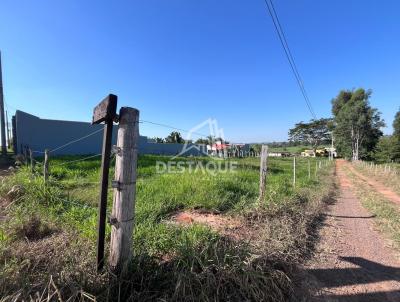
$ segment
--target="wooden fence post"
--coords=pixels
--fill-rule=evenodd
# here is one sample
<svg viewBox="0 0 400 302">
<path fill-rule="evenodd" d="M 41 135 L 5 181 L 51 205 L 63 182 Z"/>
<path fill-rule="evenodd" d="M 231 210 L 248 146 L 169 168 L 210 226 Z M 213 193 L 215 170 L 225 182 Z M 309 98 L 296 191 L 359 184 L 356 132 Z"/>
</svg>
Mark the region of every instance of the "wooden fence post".
<svg viewBox="0 0 400 302">
<path fill-rule="evenodd" d="M 264 201 L 265 195 L 266 184 L 267 172 L 267 168 L 268 150 L 268 146 L 264 145 L 263 144 L 261 151 L 260 170 L 260 175 L 259 194 L 259 200 L 260 202 Z"/>
<path fill-rule="evenodd" d="M 135 208 L 137 165 L 137 152 L 139 136 L 139 111 L 135 108 L 123 107 L 120 112 L 117 147 L 117 154 L 115 168 L 115 179 L 113 183 L 114 191 L 113 205 L 111 221 L 112 226 L 109 264 L 114 272 L 118 274 L 123 273 L 131 257 L 132 251 L 132 234 L 134 225 L 135 213 Z"/>
<path fill-rule="evenodd" d="M 296 156 L 294 156 L 293 159 L 293 185 L 295 188 L 296 184 Z"/>
<path fill-rule="evenodd" d="M 28 157 L 27 159 L 28 153 L 27 148 L 29 147 L 25 146 L 24 145 L 23 152 L 25 164 L 26 168 L 28 165 Z"/>
<path fill-rule="evenodd" d="M 46 183 L 48 179 L 49 173 L 49 150 L 47 149 L 45 150 L 44 165 L 44 182 Z"/>
<path fill-rule="evenodd" d="M 34 173 L 35 164 L 33 156 L 33 153 L 31 149 L 29 149 L 30 160 L 31 168 L 31 173 Z"/>
<path fill-rule="evenodd" d="M 315 165 L 315 178 L 317 178 L 318 167 L 318 163 L 316 160 Z"/>
<path fill-rule="evenodd" d="M 311 166 L 310 159 L 308 159 L 308 179 L 311 179 Z"/>
</svg>

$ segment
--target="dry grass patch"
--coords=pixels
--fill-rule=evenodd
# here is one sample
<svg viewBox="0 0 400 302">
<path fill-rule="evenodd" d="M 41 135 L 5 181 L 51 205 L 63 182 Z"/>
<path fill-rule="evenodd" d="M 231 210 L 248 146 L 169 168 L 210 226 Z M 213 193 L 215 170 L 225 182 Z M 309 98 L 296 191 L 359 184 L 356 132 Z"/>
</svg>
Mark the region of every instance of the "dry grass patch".
<svg viewBox="0 0 400 302">
<path fill-rule="evenodd" d="M 25 221 L 15 229 L 13 234 L 16 239 L 25 239 L 29 241 L 36 241 L 42 239 L 51 235 L 57 232 L 56 228 L 52 227 L 47 223 L 42 221 L 38 216 L 32 216 L 26 221 Z"/>
</svg>

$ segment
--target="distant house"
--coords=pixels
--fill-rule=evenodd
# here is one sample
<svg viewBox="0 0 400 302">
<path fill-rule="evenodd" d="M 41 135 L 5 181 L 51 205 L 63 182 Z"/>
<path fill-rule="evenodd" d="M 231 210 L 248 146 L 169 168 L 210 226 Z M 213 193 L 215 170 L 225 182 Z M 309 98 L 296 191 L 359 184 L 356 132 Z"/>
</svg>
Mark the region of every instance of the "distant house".
<svg viewBox="0 0 400 302">
<path fill-rule="evenodd" d="M 304 157 L 314 157 L 316 156 L 316 152 L 315 154 L 314 150 L 303 150 L 305 151 L 301 152 L 301 156 Z"/>
<path fill-rule="evenodd" d="M 336 148 L 325 148 L 321 149 L 317 149 L 314 153 L 314 150 L 304 150 L 301 154 L 302 157 L 328 157 L 331 151 L 333 153 L 333 157 L 337 157 L 337 155 Z"/>
<path fill-rule="evenodd" d="M 337 152 L 336 148 L 332 147 L 328 147 L 330 148 L 325 148 L 325 149 L 329 156 L 330 151 L 331 152 L 332 152 L 333 157 L 336 158 L 337 156 Z"/>
<path fill-rule="evenodd" d="M 232 144 L 224 143 L 220 141 L 218 141 L 211 145 L 207 145 L 207 151 L 209 155 L 219 157 L 240 157 L 245 156 L 250 154 L 250 145 L 248 144 Z"/>
<path fill-rule="evenodd" d="M 269 155 L 267 156 L 272 157 L 282 157 L 283 156 L 281 152 L 271 152 L 267 154 Z"/>
</svg>

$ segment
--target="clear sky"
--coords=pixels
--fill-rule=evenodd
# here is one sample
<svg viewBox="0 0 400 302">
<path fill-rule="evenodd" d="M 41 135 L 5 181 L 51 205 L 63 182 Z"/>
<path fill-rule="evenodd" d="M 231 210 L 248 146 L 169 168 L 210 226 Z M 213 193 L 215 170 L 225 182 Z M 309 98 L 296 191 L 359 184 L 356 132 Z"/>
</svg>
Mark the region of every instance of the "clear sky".
<svg viewBox="0 0 400 302">
<path fill-rule="evenodd" d="M 3 76 L 5 99 L 10 111 L 18 109 L 46 118 L 90 121 L 93 107 L 110 92 L 119 95 L 119 105 L 139 108 L 142 119 L 189 129 L 208 118 L 215 118 L 224 130 L 226 140 L 247 142 L 285 140 L 289 129 L 294 123 L 311 118 L 288 64 L 263 0 L 146 0 L 124 1 L 84 1 L 2 0 L 0 6 L 0 46 L 3 62 Z M 321 1 L 317 0 L 274 0 L 275 6 L 314 109 L 318 117 L 330 116 L 330 101 L 341 89 L 362 87 L 374 89 L 371 104 L 378 108 L 389 126 L 384 132 L 390 133 L 394 114 L 400 105 L 400 1 L 356 0 Z M 166 136 L 170 130 L 161 127 L 141 124 L 141 134 L 151 136 Z"/>
</svg>

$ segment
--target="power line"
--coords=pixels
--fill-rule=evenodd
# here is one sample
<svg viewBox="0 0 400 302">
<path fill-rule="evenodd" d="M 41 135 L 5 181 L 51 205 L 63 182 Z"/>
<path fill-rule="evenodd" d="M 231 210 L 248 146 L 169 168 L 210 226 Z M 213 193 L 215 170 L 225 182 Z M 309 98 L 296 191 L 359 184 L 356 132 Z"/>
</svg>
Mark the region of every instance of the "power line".
<svg viewBox="0 0 400 302">
<path fill-rule="evenodd" d="M 313 109 L 310 101 L 306 91 L 301 77 L 292 54 L 285 35 L 274 6 L 272 0 L 264 0 L 267 7 L 280 41 L 285 53 L 287 59 L 298 84 L 301 92 L 305 100 L 307 107 L 311 114 L 314 119 L 318 119 Z"/>
</svg>

